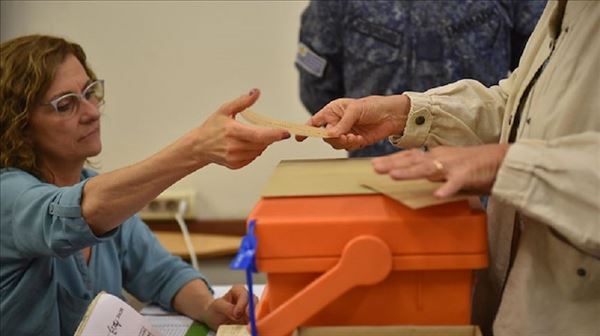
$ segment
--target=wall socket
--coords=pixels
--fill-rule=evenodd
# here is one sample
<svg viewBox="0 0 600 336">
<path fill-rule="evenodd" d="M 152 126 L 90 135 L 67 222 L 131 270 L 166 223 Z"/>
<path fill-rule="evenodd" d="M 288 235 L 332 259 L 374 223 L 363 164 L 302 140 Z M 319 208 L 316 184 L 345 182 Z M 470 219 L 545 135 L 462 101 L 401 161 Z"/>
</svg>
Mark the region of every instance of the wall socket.
<svg viewBox="0 0 600 336">
<path fill-rule="evenodd" d="M 175 215 L 178 211 L 180 202 L 185 201 L 187 205 L 186 210 L 183 216 L 186 219 L 196 219 L 196 213 L 195 208 L 196 198 L 195 191 L 188 190 L 186 191 L 173 191 L 167 190 L 158 196 L 144 207 L 139 214 L 142 219 L 147 220 L 175 219 Z"/>
</svg>

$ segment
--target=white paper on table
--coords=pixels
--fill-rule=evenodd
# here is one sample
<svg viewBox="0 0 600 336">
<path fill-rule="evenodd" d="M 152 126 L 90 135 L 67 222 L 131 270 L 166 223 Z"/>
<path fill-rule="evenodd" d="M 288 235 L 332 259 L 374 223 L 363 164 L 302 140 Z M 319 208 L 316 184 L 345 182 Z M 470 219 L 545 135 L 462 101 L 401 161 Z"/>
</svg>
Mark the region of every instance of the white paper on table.
<svg viewBox="0 0 600 336">
<path fill-rule="evenodd" d="M 144 317 L 132 307 L 117 297 L 106 292 L 102 292 L 97 295 L 88 308 L 74 336 L 128 336 L 132 335 L 139 336 L 163 336 Z"/>
<path fill-rule="evenodd" d="M 194 321 L 190 317 L 167 311 L 155 305 L 145 306 L 141 311 L 141 314 L 150 322 L 152 326 L 164 336 L 185 336 Z M 209 331 L 207 336 L 213 336 L 216 334 L 212 331 Z"/>
<path fill-rule="evenodd" d="M 185 316 L 179 315 L 175 313 L 167 311 L 155 305 L 151 305 L 144 307 L 141 311 L 141 313 L 162 336 L 184 336 L 193 322 L 193 320 Z M 212 287 L 214 291 L 214 297 L 218 298 L 221 297 L 227 293 L 231 287 L 231 285 L 216 285 Z M 265 287 L 263 284 L 253 284 L 253 291 L 256 296 L 260 298 Z M 215 332 L 210 330 L 207 336 L 215 336 Z"/>
<path fill-rule="evenodd" d="M 186 316 L 178 315 L 146 315 L 147 320 L 151 323 L 152 326 L 164 336 L 184 336 L 187 332 L 193 323 L 192 319 Z"/>
</svg>

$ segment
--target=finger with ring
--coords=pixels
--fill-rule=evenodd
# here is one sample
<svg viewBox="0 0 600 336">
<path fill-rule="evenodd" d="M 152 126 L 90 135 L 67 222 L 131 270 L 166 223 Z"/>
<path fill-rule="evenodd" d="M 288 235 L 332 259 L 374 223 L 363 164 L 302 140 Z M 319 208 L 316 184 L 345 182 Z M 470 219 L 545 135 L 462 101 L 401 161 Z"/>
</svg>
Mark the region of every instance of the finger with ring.
<svg viewBox="0 0 600 336">
<path fill-rule="evenodd" d="M 444 170 L 444 165 L 438 160 L 433 159 L 432 162 L 438 172 L 443 172 Z"/>
</svg>

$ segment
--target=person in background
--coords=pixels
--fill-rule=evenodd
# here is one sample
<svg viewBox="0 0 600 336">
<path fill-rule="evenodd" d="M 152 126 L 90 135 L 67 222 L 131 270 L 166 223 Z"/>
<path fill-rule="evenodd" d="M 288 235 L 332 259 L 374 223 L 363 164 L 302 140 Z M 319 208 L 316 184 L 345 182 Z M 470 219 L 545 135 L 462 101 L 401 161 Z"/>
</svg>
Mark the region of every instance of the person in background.
<svg viewBox="0 0 600 336">
<path fill-rule="evenodd" d="M 95 76 L 80 45 L 57 37 L 30 35 L 9 40 L 0 45 L 0 116 L 1 126 L 0 157 L 1 207 L 0 264 L 1 311 L 0 335 L 73 335 L 88 305 L 98 292 L 103 291 L 122 297 L 123 288 L 142 301 L 155 303 L 205 323 L 214 329 L 223 323 L 247 323 L 248 292 L 238 284 L 222 297 L 215 299 L 206 279 L 188 264 L 166 251 L 135 213 L 173 183 L 203 167 L 213 163 L 236 169 L 249 164 L 272 143 L 290 137 L 287 131 L 247 126 L 235 121 L 235 114 L 254 104 L 260 93 L 255 89 L 223 105 L 200 125 L 149 158 L 121 169 L 101 174 L 84 167 L 86 160 L 101 153 L 100 109 L 104 102 L 104 81 Z"/>
<path fill-rule="evenodd" d="M 378 1 L 368 0 L 346 1 L 317 1 L 313 0 L 302 14 L 298 53 L 295 64 L 299 72 L 301 101 L 312 115 L 332 100 L 343 97 L 357 98 L 373 95 L 391 95 L 410 90 L 422 91 L 465 78 L 475 79 L 488 86 L 496 83 L 516 67 L 526 42 L 544 8 L 545 1 L 524 1 L 502 0 L 480 1 Z M 366 147 L 349 151 L 349 157 L 370 157 L 388 154 L 401 150 L 386 141 L 380 141 Z"/>
<path fill-rule="evenodd" d="M 481 326 L 486 335 L 496 336 L 543 335 L 568 335 L 595 336 L 600 330 L 600 174 L 600 41 L 600 1 L 550 1 L 526 46 L 518 67 L 508 78 L 489 88 L 474 80 L 466 79 L 421 93 L 409 92 L 399 95 L 334 100 L 309 120 L 310 125 L 328 127 L 330 135 L 338 137 L 326 140 L 335 148 L 354 149 L 387 137 L 395 145 L 412 149 L 371 160 L 375 171 L 395 179 L 427 178 L 445 183 L 433 193 L 439 197 L 446 197 L 464 189 L 491 195 L 488 211 L 489 268 L 478 274 L 474 293 L 473 322 Z M 430 150 L 426 152 L 415 148 L 426 145 Z"/>
</svg>

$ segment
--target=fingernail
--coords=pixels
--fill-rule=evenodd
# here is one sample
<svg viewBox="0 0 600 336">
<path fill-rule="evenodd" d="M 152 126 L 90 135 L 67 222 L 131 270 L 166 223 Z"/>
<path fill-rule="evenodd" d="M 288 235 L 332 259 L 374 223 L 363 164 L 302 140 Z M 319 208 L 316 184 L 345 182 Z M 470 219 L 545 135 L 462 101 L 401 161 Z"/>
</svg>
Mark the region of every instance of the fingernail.
<svg viewBox="0 0 600 336">
<path fill-rule="evenodd" d="M 290 133 L 286 133 L 283 137 L 282 135 L 282 140 L 287 139 L 291 137 L 291 134 Z"/>
<path fill-rule="evenodd" d="M 254 88 L 250 90 L 248 94 L 250 96 L 252 96 L 256 94 L 257 90 L 258 89 Z"/>
</svg>

